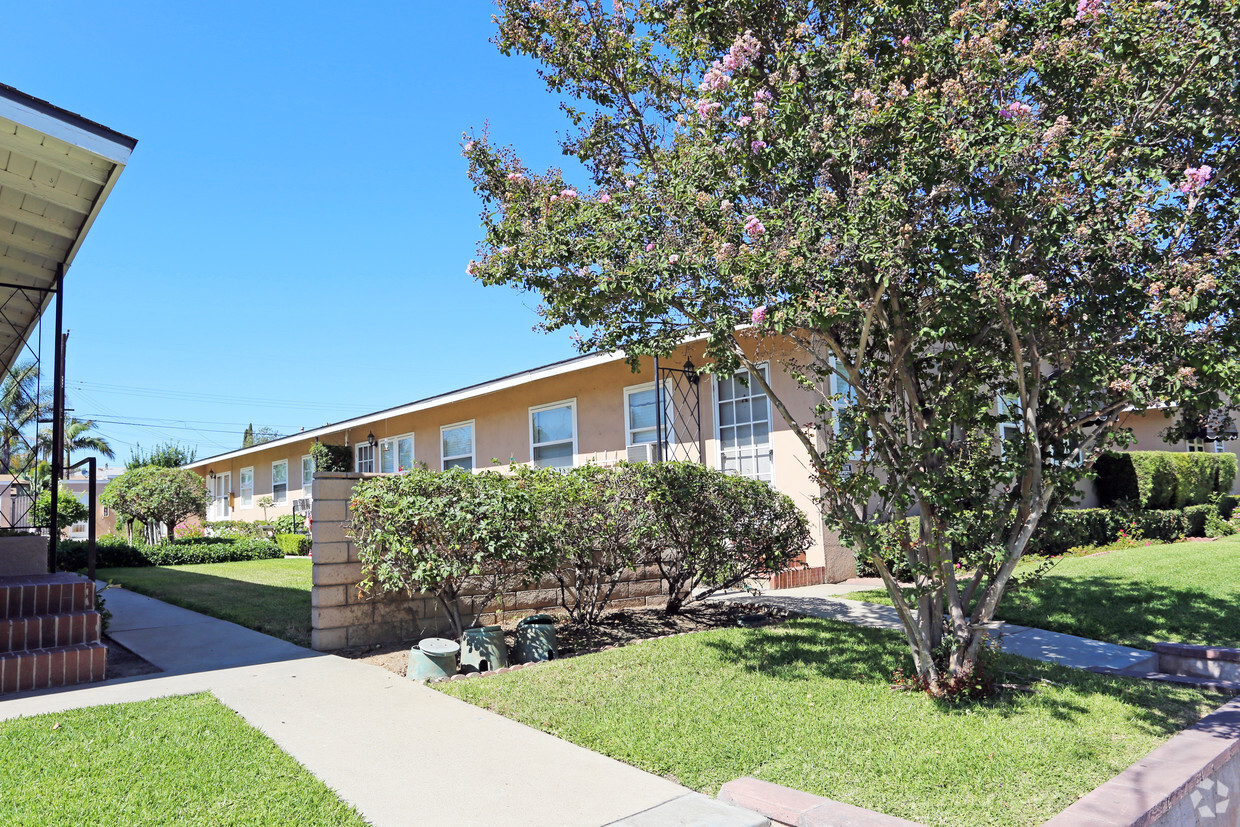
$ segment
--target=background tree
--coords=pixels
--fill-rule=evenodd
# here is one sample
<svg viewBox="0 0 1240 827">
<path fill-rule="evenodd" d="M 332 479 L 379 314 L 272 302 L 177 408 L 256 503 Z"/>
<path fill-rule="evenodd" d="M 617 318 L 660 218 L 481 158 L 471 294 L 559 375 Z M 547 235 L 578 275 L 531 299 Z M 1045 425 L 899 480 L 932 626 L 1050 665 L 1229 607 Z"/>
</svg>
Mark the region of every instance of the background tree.
<svg viewBox="0 0 1240 827">
<path fill-rule="evenodd" d="M 65 467 L 70 466 L 73 451 L 92 451 L 107 459 L 113 459 L 115 454 L 108 441 L 103 437 L 93 432 L 98 425 L 93 419 L 81 420 L 71 417 L 66 421 L 64 436 Z M 50 456 L 52 449 L 53 434 L 50 428 L 39 431 L 39 449 L 42 456 Z"/>
<path fill-rule="evenodd" d="M 263 427 L 255 429 L 252 423 L 246 427 L 244 434 L 241 447 L 246 448 L 265 443 L 280 438 L 280 434 L 273 429 L 268 427 Z"/>
<path fill-rule="evenodd" d="M 146 466 L 154 466 L 170 468 L 177 468 L 195 461 L 197 450 L 189 446 L 184 446 L 174 441 L 169 441 L 157 445 L 148 453 L 144 454 L 140 445 L 135 445 L 130 458 L 126 466 L 128 470 Z"/>
<path fill-rule="evenodd" d="M 66 531 L 74 523 L 85 521 L 89 515 L 88 506 L 80 500 L 68 489 L 62 485 L 58 488 L 57 505 L 57 524 L 62 531 Z M 35 526 L 49 526 L 51 522 L 51 503 L 52 497 L 50 488 L 40 493 L 32 507 L 31 515 Z"/>
<path fill-rule="evenodd" d="M 982 636 L 1043 516 L 1065 502 L 1102 448 L 1124 438 L 1115 428 L 1121 411 L 1170 399 L 1191 410 L 1218 407 L 1237 384 L 1237 141 L 1240 47 L 1237 0 L 1154 3 L 1137 0 L 918 0 L 861 2 L 500 0 L 498 47 L 530 56 L 578 129 L 562 146 L 585 172 L 580 186 L 555 169 L 539 174 L 480 134 L 464 144 L 487 235 L 468 271 L 487 282 L 540 292 L 545 328 L 580 327 L 582 349 L 623 347 L 630 355 L 665 353 L 688 336 L 701 333 L 720 373 L 745 366 L 801 441 L 816 471 L 825 519 L 879 568 L 898 611 L 922 682 L 935 693 L 969 684 Z M 821 396 L 814 423 L 797 422 L 754 365 L 770 356 Z M 893 550 L 908 560 L 917 586 L 907 601 L 883 559 Z M 952 544 L 968 549 L 966 575 L 957 578 Z M 918 514 L 917 537 L 892 528 Z"/>
<path fill-rule="evenodd" d="M 37 422 L 51 407 L 51 391 L 42 389 L 39 384 L 39 366 L 37 362 L 26 362 L 11 368 L 0 387 L 0 473 L 13 474 L 22 470 L 34 460 L 24 432 L 37 428 Z"/>
<path fill-rule="evenodd" d="M 200 476 L 186 469 L 148 465 L 129 470 L 110 482 L 100 496 L 100 504 L 114 509 L 126 519 L 131 542 L 133 521 L 138 520 L 147 526 L 147 542 L 155 542 L 158 538 L 153 530 L 159 525 L 165 526 L 167 539 L 174 540 L 176 524 L 194 515 L 204 520 L 210 496 Z"/>
</svg>

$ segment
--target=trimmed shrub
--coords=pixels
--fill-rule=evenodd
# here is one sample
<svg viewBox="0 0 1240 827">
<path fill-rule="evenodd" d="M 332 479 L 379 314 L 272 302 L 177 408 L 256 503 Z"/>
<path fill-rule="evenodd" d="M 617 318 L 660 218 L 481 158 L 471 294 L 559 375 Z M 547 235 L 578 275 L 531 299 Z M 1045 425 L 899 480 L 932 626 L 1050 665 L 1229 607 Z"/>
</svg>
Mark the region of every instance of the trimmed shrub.
<svg viewBox="0 0 1240 827">
<path fill-rule="evenodd" d="M 278 558 L 283 556 L 278 546 L 272 541 L 249 538 L 230 540 L 218 538 L 189 538 L 193 541 L 176 541 L 155 546 L 128 543 L 124 539 L 108 537 L 98 540 L 96 546 L 96 564 L 98 568 L 157 566 L 229 562 Z M 62 541 L 57 548 L 57 569 L 67 571 L 78 571 L 87 567 L 87 543 L 83 541 Z"/>
<path fill-rule="evenodd" d="M 1129 522 L 1125 515 L 1112 509 L 1095 508 L 1091 509 L 1066 509 L 1057 511 L 1050 517 L 1044 519 L 1035 536 L 1030 549 L 1035 553 L 1053 555 L 1062 554 L 1075 547 L 1105 545 L 1114 541 Z"/>
<path fill-rule="evenodd" d="M 311 545 L 311 538 L 305 535 L 289 533 L 280 533 L 275 535 L 274 541 L 285 556 L 305 556 L 310 553 Z"/>
<path fill-rule="evenodd" d="M 1214 454 L 1217 469 L 1217 473 L 1213 490 L 1219 494 L 1228 495 L 1236 478 L 1237 472 L 1237 456 L 1233 453 Z"/>
<path fill-rule="evenodd" d="M 1182 511 L 1184 516 L 1185 526 L 1184 536 L 1193 537 L 1204 537 L 1207 522 L 1211 516 L 1218 518 L 1218 507 L 1212 503 L 1187 506 Z"/>
<path fill-rule="evenodd" d="M 305 515 L 300 515 L 288 514 L 277 517 L 271 524 L 276 534 L 296 534 L 305 532 Z"/>
<path fill-rule="evenodd" d="M 347 472 L 353 469 L 353 449 L 345 445 L 332 445 L 316 442 L 310 446 L 310 452 L 316 472 Z"/>
<path fill-rule="evenodd" d="M 1145 539 L 1166 542 L 1173 542 L 1180 539 L 1186 535 L 1188 526 L 1184 512 L 1180 510 L 1151 510 L 1134 513 L 1131 518 L 1131 523 L 1140 536 Z"/>
<path fill-rule="evenodd" d="M 1220 516 L 1226 520 L 1230 520 L 1235 512 L 1238 503 L 1240 503 L 1240 497 L 1233 495 L 1224 495 L 1220 497 L 1218 505 Z"/>
<path fill-rule="evenodd" d="M 1176 494 L 1172 507 L 1181 509 L 1187 506 L 1196 506 L 1207 502 L 1214 491 L 1219 477 L 1219 468 L 1218 455 L 1201 452 L 1171 453 L 1176 475 Z"/>
<path fill-rule="evenodd" d="M 665 613 L 676 614 L 688 603 L 701 600 L 721 590 L 737 587 L 749 579 L 785 570 L 810 544 L 808 520 L 792 500 L 766 483 L 716 471 L 688 461 L 634 465 L 643 495 L 637 506 L 647 511 L 642 535 L 670 591 Z"/>
<path fill-rule="evenodd" d="M 1136 451 L 1132 452 L 1108 452 L 1099 457 L 1095 464 L 1096 479 L 1095 486 L 1100 504 L 1105 507 L 1121 502 L 1127 502 L 1138 509 L 1161 509 L 1171 507 L 1176 497 L 1176 468 L 1172 458 L 1172 452 L 1156 451 Z"/>
<path fill-rule="evenodd" d="M 215 521 L 205 523 L 204 527 L 212 532 L 215 537 L 226 538 L 236 538 L 251 537 L 264 538 L 268 537 L 272 530 L 271 525 L 266 522 L 235 520 Z"/>
</svg>

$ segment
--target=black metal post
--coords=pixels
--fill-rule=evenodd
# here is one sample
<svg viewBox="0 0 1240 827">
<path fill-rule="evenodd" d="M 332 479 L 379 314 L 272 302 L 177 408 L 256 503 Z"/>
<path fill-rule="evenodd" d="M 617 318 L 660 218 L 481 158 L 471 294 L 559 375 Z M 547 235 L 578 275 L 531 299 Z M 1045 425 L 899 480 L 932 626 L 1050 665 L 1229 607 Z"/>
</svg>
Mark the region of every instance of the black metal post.
<svg viewBox="0 0 1240 827">
<path fill-rule="evenodd" d="M 96 525 L 97 491 L 96 487 L 97 473 L 97 458 L 92 456 L 78 462 L 66 469 L 66 473 L 86 464 L 88 469 L 88 575 L 91 580 L 95 580 L 96 568 Z"/>
<path fill-rule="evenodd" d="M 60 529 L 58 510 L 59 482 L 63 473 L 64 395 L 64 379 L 65 361 L 63 327 L 63 290 L 64 264 L 58 266 L 55 295 L 55 343 L 53 389 L 53 436 L 52 441 L 50 509 L 50 531 L 48 553 L 48 571 L 53 574 L 56 570 L 56 555 Z"/>
</svg>

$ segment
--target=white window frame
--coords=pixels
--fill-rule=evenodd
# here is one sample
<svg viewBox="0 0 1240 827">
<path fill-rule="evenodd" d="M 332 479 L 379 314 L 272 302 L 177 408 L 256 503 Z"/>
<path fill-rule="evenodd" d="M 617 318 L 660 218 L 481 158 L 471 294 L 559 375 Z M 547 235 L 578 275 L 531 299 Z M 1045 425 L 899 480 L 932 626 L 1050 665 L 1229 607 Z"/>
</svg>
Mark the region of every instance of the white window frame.
<svg viewBox="0 0 1240 827">
<path fill-rule="evenodd" d="M 832 369 L 829 379 L 832 397 L 841 392 L 836 391 L 837 383 L 842 383 L 852 389 L 851 383 L 841 375 L 840 363 L 835 357 L 831 357 L 830 362 Z M 838 424 L 840 417 L 840 411 L 847 406 L 844 399 L 833 399 L 831 404 L 833 417 L 831 427 L 832 439 L 838 432 Z M 850 453 L 850 459 L 855 462 L 862 459 L 863 451 L 859 449 Z M 856 393 L 853 389 L 852 396 L 856 399 Z"/>
<path fill-rule="evenodd" d="M 477 470 L 476 451 L 476 431 L 475 420 L 472 419 L 441 426 L 440 431 L 440 471 L 447 470 L 447 462 L 469 458 L 471 473 Z M 461 428 L 466 426 L 470 427 L 470 453 L 450 456 L 444 455 L 444 433 L 449 430 Z M 531 434 L 532 432 L 532 418 L 531 420 Z"/>
<path fill-rule="evenodd" d="M 302 490 L 307 497 L 311 496 L 314 465 L 313 456 L 308 454 L 301 457 L 301 470 L 302 476 L 301 478 Z M 307 463 L 310 467 L 310 472 L 309 479 L 307 479 Z"/>
<path fill-rule="evenodd" d="M 553 442 L 535 443 L 534 438 L 534 413 L 568 406 L 571 410 L 572 432 L 572 461 L 568 467 L 576 467 L 578 451 L 577 400 L 575 397 L 541 405 L 529 407 L 527 416 L 529 443 L 529 459 L 531 465 L 535 465 L 534 450 L 539 447 L 562 444 L 567 440 L 557 440 Z M 563 467 L 561 466 L 547 466 L 551 467 Z"/>
<path fill-rule="evenodd" d="M 239 486 L 242 508 L 252 508 L 254 504 L 254 492 L 255 470 L 253 466 L 244 467 L 239 470 Z M 247 496 L 247 488 L 245 484 L 245 478 L 248 471 L 250 482 Z"/>
<path fill-rule="evenodd" d="M 377 441 L 373 446 L 368 442 L 360 442 L 355 445 L 354 456 L 356 473 L 374 473 L 377 461 L 378 445 Z M 369 449 L 370 454 L 368 468 L 362 469 L 362 463 L 361 452 L 363 448 Z"/>
<path fill-rule="evenodd" d="M 1024 433 L 1024 425 L 1023 412 L 1018 395 L 1008 396 L 999 391 L 996 395 L 996 415 L 1001 418 L 1006 416 L 1012 417 L 1012 404 L 1022 413 L 1015 418 L 1004 419 L 998 424 L 997 431 L 1000 456 L 1006 458 L 1006 438 L 1005 429 L 1015 427 L 1019 432 Z"/>
<path fill-rule="evenodd" d="M 655 442 L 647 443 L 635 443 L 632 438 L 634 430 L 631 421 L 631 409 L 628 398 L 633 394 L 656 389 L 655 381 L 643 384 L 623 388 L 625 437 L 627 447 L 637 444 L 655 444 Z M 665 409 L 666 416 L 663 432 L 665 445 L 669 446 L 675 444 L 674 414 L 674 404 L 666 404 Z M 663 400 L 667 401 L 671 386 L 670 382 L 664 382 Z"/>
<path fill-rule="evenodd" d="M 415 436 L 413 432 L 388 437 L 378 440 L 375 450 L 375 461 L 377 470 L 381 473 L 404 473 L 409 471 L 416 462 L 416 447 Z M 410 441 L 410 467 L 402 470 L 400 466 L 399 443 L 406 438 Z M 390 443 L 393 447 L 395 470 L 389 472 L 383 470 L 382 461 L 384 446 Z"/>
<path fill-rule="evenodd" d="M 721 432 L 719 378 L 717 374 L 712 374 L 712 388 L 713 398 L 712 417 L 714 425 L 715 461 L 714 469 L 723 471 L 722 456 L 723 452 Z M 770 448 L 770 479 L 769 483 L 772 487 L 776 487 L 777 475 L 774 447 L 774 434 L 773 403 L 759 385 L 758 390 L 767 400 L 768 444 Z M 768 382 L 770 382 L 771 371 L 768 362 L 756 363 L 755 367 L 764 371 Z M 742 368 L 739 372 L 751 373 L 747 368 Z M 750 388 L 756 387 L 756 383 L 751 380 Z M 750 480 L 757 477 L 745 477 Z"/>
<path fill-rule="evenodd" d="M 275 505 L 282 505 L 288 502 L 289 483 L 288 474 L 288 467 L 289 463 L 287 459 L 273 461 L 271 464 L 272 474 L 271 478 L 272 482 L 272 488 L 271 497 Z M 282 464 L 284 467 L 284 492 L 282 498 L 277 498 L 276 493 L 275 470 L 277 466 Z"/>
</svg>

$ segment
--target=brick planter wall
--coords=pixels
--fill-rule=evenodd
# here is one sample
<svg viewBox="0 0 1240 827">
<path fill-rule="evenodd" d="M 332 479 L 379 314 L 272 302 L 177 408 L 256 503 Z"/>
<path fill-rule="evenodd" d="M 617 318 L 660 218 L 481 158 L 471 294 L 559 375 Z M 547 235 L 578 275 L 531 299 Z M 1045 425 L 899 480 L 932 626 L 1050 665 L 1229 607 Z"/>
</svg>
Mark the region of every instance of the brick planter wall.
<svg viewBox="0 0 1240 827">
<path fill-rule="evenodd" d="M 312 512 L 312 648 L 322 651 L 352 646 L 397 642 L 446 633 L 451 625 L 438 599 L 426 594 L 365 598 L 356 587 L 362 576 L 357 550 L 349 540 L 345 528 L 348 518 L 348 500 L 357 481 L 374 475 L 325 471 L 314 476 Z M 559 606 L 559 590 L 553 578 L 547 577 L 534 588 L 504 594 L 486 606 L 471 597 L 461 600 L 462 619 L 483 625 L 512 619 Z M 663 604 L 666 600 L 665 587 L 654 566 L 628 573 L 617 587 L 609 605 L 614 608 L 632 608 Z"/>
</svg>

